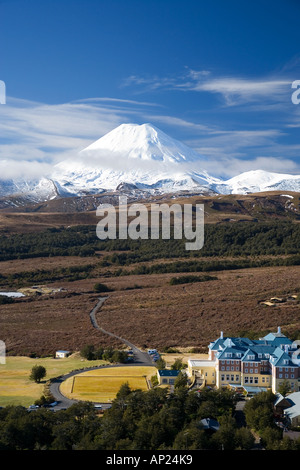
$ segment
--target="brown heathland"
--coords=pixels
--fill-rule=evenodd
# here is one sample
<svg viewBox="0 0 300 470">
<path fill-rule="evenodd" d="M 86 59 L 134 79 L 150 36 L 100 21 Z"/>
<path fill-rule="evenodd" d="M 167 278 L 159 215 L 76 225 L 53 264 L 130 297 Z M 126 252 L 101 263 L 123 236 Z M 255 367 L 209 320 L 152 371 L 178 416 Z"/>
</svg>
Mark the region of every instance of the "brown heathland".
<svg viewBox="0 0 300 470">
<path fill-rule="evenodd" d="M 210 273 L 217 276 L 218 280 L 182 285 L 170 285 L 169 280 L 175 274 L 145 275 L 136 275 L 106 278 L 88 279 L 72 282 L 63 282 L 51 283 L 52 287 L 64 287 L 67 291 L 63 293 L 42 296 L 33 299 L 20 301 L 0 307 L 0 336 L 5 342 L 9 354 L 28 354 L 33 352 L 39 355 L 53 354 L 57 349 L 80 350 L 85 344 L 120 347 L 121 343 L 93 328 L 89 315 L 99 296 L 93 292 L 94 282 L 103 282 L 114 290 L 108 293 L 108 298 L 102 308 L 97 314 L 98 325 L 139 346 L 162 349 L 167 346 L 178 347 L 205 347 L 223 331 L 225 335 L 234 335 L 244 331 L 263 332 L 276 330 L 279 325 L 285 332 L 292 332 L 300 329 L 299 303 L 291 302 L 273 307 L 262 306 L 259 302 L 273 297 L 299 292 L 299 267 L 275 267 L 248 269 Z"/>
</svg>

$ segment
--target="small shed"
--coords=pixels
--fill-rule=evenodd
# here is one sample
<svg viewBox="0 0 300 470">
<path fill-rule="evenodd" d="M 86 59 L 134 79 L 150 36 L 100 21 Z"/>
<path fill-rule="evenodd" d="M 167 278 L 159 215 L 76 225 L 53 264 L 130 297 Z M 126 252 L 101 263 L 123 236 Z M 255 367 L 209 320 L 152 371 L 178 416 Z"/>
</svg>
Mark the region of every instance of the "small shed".
<svg viewBox="0 0 300 470">
<path fill-rule="evenodd" d="M 158 370 L 157 373 L 158 381 L 160 385 L 163 384 L 165 384 L 174 385 L 175 381 L 175 380 L 180 372 L 179 370 L 166 369 L 164 370 Z"/>
<path fill-rule="evenodd" d="M 58 358 L 65 358 L 69 356 L 70 355 L 70 351 L 61 350 L 57 350 L 59 351 L 56 351 L 56 353 L 55 357 Z"/>
</svg>

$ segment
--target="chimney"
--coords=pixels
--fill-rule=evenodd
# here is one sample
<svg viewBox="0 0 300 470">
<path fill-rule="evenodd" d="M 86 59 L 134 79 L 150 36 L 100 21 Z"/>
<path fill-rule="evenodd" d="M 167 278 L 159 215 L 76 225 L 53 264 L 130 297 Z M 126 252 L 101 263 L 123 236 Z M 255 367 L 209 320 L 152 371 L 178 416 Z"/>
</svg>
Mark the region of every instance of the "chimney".
<svg viewBox="0 0 300 470">
<path fill-rule="evenodd" d="M 280 334 L 281 334 L 281 327 L 278 326 L 278 330 L 277 333 Z"/>
<path fill-rule="evenodd" d="M 223 339 L 223 331 L 221 331 L 220 338 L 221 339 Z"/>
</svg>

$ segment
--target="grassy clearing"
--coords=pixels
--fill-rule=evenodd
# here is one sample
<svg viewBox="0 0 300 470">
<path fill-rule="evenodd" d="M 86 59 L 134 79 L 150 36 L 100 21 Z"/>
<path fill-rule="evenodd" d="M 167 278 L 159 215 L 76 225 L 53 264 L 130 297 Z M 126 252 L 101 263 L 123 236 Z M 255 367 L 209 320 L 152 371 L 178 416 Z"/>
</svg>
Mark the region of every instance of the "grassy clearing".
<svg viewBox="0 0 300 470">
<path fill-rule="evenodd" d="M 34 359 L 26 357 L 6 357 L 6 364 L 0 364 L 0 406 L 15 405 L 29 406 L 42 395 L 46 381 L 57 376 L 62 375 L 76 369 L 98 365 L 105 364 L 105 361 L 88 361 L 81 358 L 77 353 L 67 358 L 58 359 L 50 358 L 42 358 Z M 39 384 L 29 380 L 29 376 L 34 365 L 41 365 L 45 367 L 47 372 L 46 378 Z"/>
<path fill-rule="evenodd" d="M 61 386 L 61 392 L 66 396 L 73 399 L 86 400 L 103 403 L 112 401 L 114 399 L 122 384 L 127 382 L 132 389 L 148 390 L 146 378 L 150 379 L 150 377 L 156 373 L 157 369 L 154 367 L 146 367 L 132 366 L 130 367 L 117 367 L 90 371 L 68 378 Z"/>
</svg>

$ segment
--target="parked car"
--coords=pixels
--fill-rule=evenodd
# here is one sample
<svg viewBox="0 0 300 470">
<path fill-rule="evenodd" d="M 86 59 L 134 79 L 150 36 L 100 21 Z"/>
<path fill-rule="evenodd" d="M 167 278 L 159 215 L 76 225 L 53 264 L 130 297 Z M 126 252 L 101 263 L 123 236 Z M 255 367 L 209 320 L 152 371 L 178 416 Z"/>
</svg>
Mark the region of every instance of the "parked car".
<svg viewBox="0 0 300 470">
<path fill-rule="evenodd" d="M 148 352 L 149 355 L 157 354 L 157 350 L 155 349 L 149 349 Z"/>
</svg>

